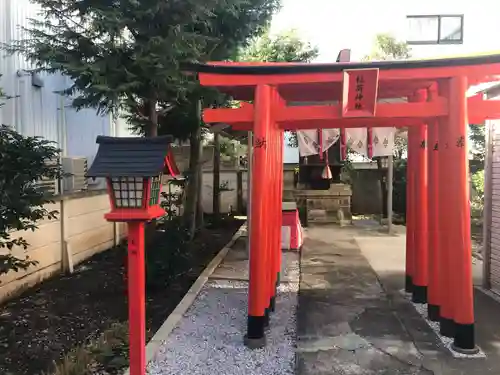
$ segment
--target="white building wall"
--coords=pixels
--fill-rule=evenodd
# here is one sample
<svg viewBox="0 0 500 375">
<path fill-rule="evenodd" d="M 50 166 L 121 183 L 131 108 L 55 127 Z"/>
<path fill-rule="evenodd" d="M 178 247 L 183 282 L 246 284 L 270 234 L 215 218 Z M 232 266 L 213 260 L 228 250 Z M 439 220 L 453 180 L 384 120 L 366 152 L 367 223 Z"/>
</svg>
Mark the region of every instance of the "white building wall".
<svg viewBox="0 0 500 375">
<path fill-rule="evenodd" d="M 6 56 L 3 51 L 0 57 L 0 84 L 6 94 L 14 98 L 7 101 L 0 111 L 0 122 L 13 127 L 24 135 L 41 135 L 50 140 L 59 142 L 60 138 L 58 128 L 60 101 L 58 95 L 52 92 L 61 87 L 60 77 L 52 76 L 42 76 L 46 87 L 40 88 L 31 86 L 31 75 L 24 71 L 33 67 L 20 56 Z M 36 7 L 30 4 L 28 0 L 1 0 L 0 5 L 0 42 L 6 42 L 23 38 L 24 34 L 20 27 L 28 25 L 28 19 L 36 16 Z"/>
<path fill-rule="evenodd" d="M 72 108 L 70 99 L 55 93 L 67 87 L 71 84 L 69 79 L 58 74 L 51 75 L 40 74 L 44 83 L 44 87 L 35 87 L 31 85 L 32 79 L 31 74 L 25 71 L 34 68 L 20 55 L 7 56 L 1 52 L 0 57 L 0 85 L 5 93 L 13 98 L 6 101 L 4 106 L 0 110 L 0 123 L 10 125 L 23 135 L 32 136 L 42 136 L 47 139 L 58 143 L 65 156 L 85 156 L 92 161 L 97 149 L 95 142 L 97 135 L 130 136 L 131 134 L 124 120 L 113 122 L 111 115 L 98 116 L 95 110 L 91 109 L 77 111 Z M 29 26 L 29 18 L 37 17 L 37 6 L 31 4 L 29 0 L 0 0 L 0 43 L 8 42 L 21 39 L 26 36 L 20 27 Z"/>
</svg>

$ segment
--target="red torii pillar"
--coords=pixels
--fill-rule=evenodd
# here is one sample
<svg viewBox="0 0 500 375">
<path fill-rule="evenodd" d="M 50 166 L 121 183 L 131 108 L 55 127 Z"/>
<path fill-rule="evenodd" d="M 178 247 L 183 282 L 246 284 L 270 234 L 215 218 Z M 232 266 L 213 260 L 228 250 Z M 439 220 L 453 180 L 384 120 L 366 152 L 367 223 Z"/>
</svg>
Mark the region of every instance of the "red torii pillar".
<svg viewBox="0 0 500 375">
<path fill-rule="evenodd" d="M 415 161 L 416 157 L 415 153 L 418 146 L 418 139 L 413 126 L 408 129 L 407 169 L 406 172 L 407 179 L 406 194 L 406 262 L 405 285 L 405 290 L 408 294 L 413 292 L 414 262 L 415 245 L 414 238 L 414 227 L 415 205 L 414 183 Z"/>
<path fill-rule="evenodd" d="M 271 289 L 270 308 L 270 313 L 275 311 L 276 298 L 279 281 L 281 266 L 281 236 L 282 214 L 282 200 L 283 160 L 283 139 L 284 133 L 277 125 L 273 123 L 272 136 L 272 149 L 271 164 L 274 169 L 271 174 L 272 182 L 270 187 L 272 199 L 271 229 L 273 234 L 270 251 L 272 260 L 269 271 L 271 276 L 271 281 L 270 285 Z M 284 102 L 277 91 L 275 90 L 276 106 L 284 105 Z"/>
<path fill-rule="evenodd" d="M 276 217 L 277 223 L 275 228 L 277 232 L 276 245 L 276 260 L 274 273 L 275 277 L 275 292 L 276 294 L 280 282 L 282 262 L 281 236 L 282 218 L 283 187 L 284 171 L 283 163 L 284 145 L 284 131 L 280 128 L 278 128 L 277 136 L 278 138 L 276 148 L 277 146 L 277 157 L 279 161 L 277 164 L 278 168 L 276 175 L 277 180 L 276 187 L 278 196 L 276 202 L 277 206 L 276 211 Z M 281 97 L 277 91 L 276 92 L 278 106 L 282 107 L 286 106 L 286 101 Z"/>
<path fill-rule="evenodd" d="M 280 99 L 275 88 L 270 85 L 257 85 L 255 92 L 253 139 L 252 179 L 256 183 L 252 183 L 250 214 L 252 218 L 252 224 L 250 231 L 249 291 L 247 333 L 244 339 L 246 345 L 251 348 L 260 348 L 266 345 L 265 328 L 269 323 L 269 313 L 274 309 L 277 280 L 278 275 L 277 271 L 280 266 L 279 258 L 281 249 L 281 207 L 282 161 L 280 148 L 283 144 L 282 131 L 272 116 L 273 107 L 280 105 Z"/>
<path fill-rule="evenodd" d="M 427 125 L 423 124 L 412 130 L 413 141 L 413 146 L 412 150 L 415 156 L 412 162 L 412 168 L 414 168 L 412 185 L 413 193 L 413 242 L 413 250 L 412 301 L 416 303 L 427 303 L 428 269 L 428 216 L 427 212 L 428 208 L 428 186 L 427 163 Z M 420 89 L 412 99 L 412 101 L 421 102 L 427 100 L 426 95 L 426 91 Z"/>
<path fill-rule="evenodd" d="M 470 217 L 469 174 L 467 141 L 468 137 L 468 113 L 466 92 L 468 88 L 467 78 L 463 76 L 452 77 L 447 83 L 448 91 L 449 114 L 448 118 L 449 126 L 449 153 L 455 167 L 450 176 L 449 184 L 450 188 L 449 193 L 450 197 L 447 217 L 450 222 L 452 233 L 450 237 L 453 254 L 450 265 L 453 271 L 454 291 L 453 295 L 454 299 L 453 315 L 455 324 L 455 331 L 453 348 L 459 352 L 468 353 L 475 353 L 479 350 L 475 345 L 474 324 L 474 307 L 471 246 Z"/>
<path fill-rule="evenodd" d="M 250 214 L 252 218 L 252 223 L 250 231 L 249 284 L 248 317 L 247 333 L 245 337 L 245 344 L 250 347 L 265 347 L 265 337 L 264 333 L 266 322 L 266 310 L 268 306 L 267 293 L 267 276 L 266 211 L 266 202 L 265 197 L 268 184 L 267 162 L 266 158 L 267 154 L 264 141 L 267 140 L 271 121 L 272 86 L 262 85 L 256 87 L 254 111 L 253 157 L 252 164 L 253 183 L 251 189 L 251 200 Z"/>
<path fill-rule="evenodd" d="M 450 192 L 452 187 L 450 179 L 453 172 L 453 164 L 454 162 L 450 156 L 450 145 L 452 145 L 449 128 L 449 120 L 445 117 L 438 119 L 438 136 L 439 140 L 438 161 L 439 176 L 438 177 L 438 221 L 439 243 L 439 258 L 440 270 L 439 275 L 442 294 L 440 309 L 440 334 L 447 337 L 454 337 L 455 330 L 454 317 L 454 297 L 453 295 L 455 288 L 452 278 L 454 273 L 452 265 L 453 251 L 451 244 L 451 236 L 455 235 L 453 226 L 451 224 L 449 208 L 454 204 Z M 438 87 L 439 95 L 448 99 L 449 88 L 446 82 L 439 82 Z"/>
<path fill-rule="evenodd" d="M 432 321 L 440 321 L 440 316 L 441 293 L 440 278 L 440 254 L 438 224 L 438 205 L 439 201 L 438 190 L 439 169 L 438 148 L 438 138 L 439 132 L 437 119 L 428 123 L 428 202 L 429 206 L 428 213 L 428 250 L 429 254 L 428 261 L 428 296 L 427 300 L 428 318 Z M 437 96 L 436 87 L 432 87 L 428 92 L 428 98 L 431 102 Z"/>
</svg>

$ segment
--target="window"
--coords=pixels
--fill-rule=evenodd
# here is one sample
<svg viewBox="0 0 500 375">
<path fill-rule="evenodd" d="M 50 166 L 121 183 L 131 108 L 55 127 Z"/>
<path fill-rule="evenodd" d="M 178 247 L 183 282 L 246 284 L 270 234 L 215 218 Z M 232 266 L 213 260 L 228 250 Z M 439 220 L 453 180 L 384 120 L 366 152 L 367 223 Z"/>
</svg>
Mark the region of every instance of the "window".
<svg viewBox="0 0 500 375">
<path fill-rule="evenodd" d="M 408 26 L 408 32 L 407 43 L 411 45 L 455 44 L 463 44 L 463 39 L 464 15 L 411 15 L 407 16 Z"/>
<path fill-rule="evenodd" d="M 443 43 L 459 43 L 463 41 L 463 16 L 441 16 L 440 19 L 439 31 L 440 41 Z"/>
</svg>

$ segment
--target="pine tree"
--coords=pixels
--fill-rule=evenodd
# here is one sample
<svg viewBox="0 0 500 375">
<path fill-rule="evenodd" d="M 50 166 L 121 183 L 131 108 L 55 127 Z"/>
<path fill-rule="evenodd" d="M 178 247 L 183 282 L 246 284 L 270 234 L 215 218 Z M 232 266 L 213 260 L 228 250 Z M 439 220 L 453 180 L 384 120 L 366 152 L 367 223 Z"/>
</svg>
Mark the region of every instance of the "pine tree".
<svg viewBox="0 0 500 375">
<path fill-rule="evenodd" d="M 272 13 L 278 5 L 278 0 L 52 0 L 31 0 L 41 8 L 40 17 L 31 20 L 31 26 L 25 29 L 27 37 L 3 46 L 9 53 L 21 53 L 37 66 L 39 70 L 62 73 L 72 79 L 72 85 L 64 90 L 65 94 L 73 96 L 73 104 L 77 109 L 92 107 L 103 113 L 123 108 L 134 118 L 146 124 L 145 133 L 153 137 L 157 134 L 158 116 L 169 111 L 188 96 L 197 86 L 194 77 L 184 74 L 180 68 L 183 63 L 206 60 L 210 58 L 224 58 L 229 55 L 243 42 L 267 23 Z"/>
<path fill-rule="evenodd" d="M 227 59 L 235 54 L 236 50 L 250 38 L 266 28 L 273 13 L 279 6 L 279 0 L 35 0 L 31 1 L 41 7 L 40 18 L 31 20 L 31 27 L 25 28 L 27 38 L 3 46 L 9 53 L 21 53 L 37 66 L 39 70 L 61 73 L 71 78 L 73 84 L 64 90 L 64 94 L 73 96 L 73 107 L 78 108 L 96 108 L 100 113 L 117 112 L 125 113 L 129 121 L 139 132 L 148 136 L 155 136 L 159 133 L 173 134 L 179 138 L 190 139 L 191 149 L 188 191 L 185 211 L 193 235 L 194 231 L 192 224 L 198 202 L 200 161 L 199 148 L 201 141 L 201 121 L 198 108 L 202 98 L 208 103 L 221 101 L 220 95 L 212 90 L 203 89 L 197 83 L 195 77 L 182 72 L 182 66 L 187 63 Z"/>
</svg>

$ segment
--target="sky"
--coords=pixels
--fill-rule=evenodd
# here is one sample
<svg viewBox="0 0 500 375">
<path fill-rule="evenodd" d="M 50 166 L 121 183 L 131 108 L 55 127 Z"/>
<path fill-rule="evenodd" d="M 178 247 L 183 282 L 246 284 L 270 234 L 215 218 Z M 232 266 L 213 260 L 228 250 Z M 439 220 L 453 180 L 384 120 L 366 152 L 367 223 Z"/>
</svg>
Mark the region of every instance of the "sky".
<svg viewBox="0 0 500 375">
<path fill-rule="evenodd" d="M 351 60 L 356 61 L 370 53 L 377 33 L 390 33 L 400 40 L 407 40 L 407 15 L 446 15 L 464 14 L 464 41 L 463 45 L 416 46 L 412 47 L 412 57 L 419 58 L 461 55 L 491 51 L 500 51 L 500 0 L 423 0 L 415 1 L 393 0 L 353 0 L 349 1 L 325 0 L 282 0 L 282 10 L 274 16 L 271 27 L 272 33 L 295 28 L 301 37 L 319 48 L 320 54 L 318 62 L 334 62 L 340 49 L 351 48 Z M 285 162 L 298 162 L 298 150 L 285 148 Z"/>
</svg>

